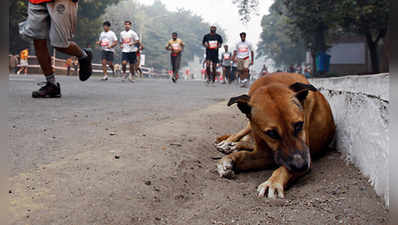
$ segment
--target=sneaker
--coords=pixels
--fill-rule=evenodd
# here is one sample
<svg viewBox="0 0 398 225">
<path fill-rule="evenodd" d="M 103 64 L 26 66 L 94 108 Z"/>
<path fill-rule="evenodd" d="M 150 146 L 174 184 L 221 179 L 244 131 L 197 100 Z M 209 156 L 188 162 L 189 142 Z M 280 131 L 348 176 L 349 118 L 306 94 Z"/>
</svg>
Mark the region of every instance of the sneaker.
<svg viewBox="0 0 398 225">
<path fill-rule="evenodd" d="M 135 83 L 135 82 L 132 75 L 130 74 L 128 78 L 129 81 L 133 83 Z"/>
<path fill-rule="evenodd" d="M 109 78 L 106 74 L 101 80 L 103 81 L 107 81 Z"/>
<path fill-rule="evenodd" d="M 176 80 L 174 76 L 172 78 L 172 82 L 175 83 L 176 83 Z"/>
<path fill-rule="evenodd" d="M 87 55 L 87 57 L 79 60 L 80 67 L 79 74 L 79 79 L 82 81 L 86 81 L 92 74 L 92 51 L 88 49 L 83 49 L 83 51 L 85 51 Z"/>
<path fill-rule="evenodd" d="M 32 97 L 35 98 L 60 98 L 61 96 L 61 91 L 59 83 L 55 84 L 49 82 L 45 82 L 45 85 L 42 87 L 37 91 L 33 91 L 32 93 Z"/>
</svg>

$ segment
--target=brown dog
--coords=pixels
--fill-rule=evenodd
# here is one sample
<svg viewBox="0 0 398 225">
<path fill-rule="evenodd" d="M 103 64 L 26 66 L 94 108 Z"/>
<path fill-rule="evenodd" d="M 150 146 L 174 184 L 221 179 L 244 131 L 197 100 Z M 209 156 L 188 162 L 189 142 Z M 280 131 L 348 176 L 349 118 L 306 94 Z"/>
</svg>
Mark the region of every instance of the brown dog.
<svg viewBox="0 0 398 225">
<path fill-rule="evenodd" d="M 258 196 L 265 196 L 267 189 L 269 198 L 284 197 L 284 190 L 288 183 L 305 174 L 311 167 L 311 156 L 325 151 L 335 135 L 335 126 L 333 116 L 329 104 L 323 95 L 313 87 L 303 75 L 287 73 L 274 73 L 263 77 L 254 82 L 249 91 L 249 95 L 244 95 L 230 99 L 228 105 L 237 104 L 239 108 L 249 118 L 249 126 L 233 136 L 220 138 L 218 147 L 222 149 L 235 148 L 235 150 L 242 149 L 251 149 L 250 144 L 246 145 L 240 142 L 236 142 L 251 136 L 255 145 L 252 151 L 244 150 L 234 152 L 222 158 L 216 166 L 221 177 L 232 177 L 236 171 L 259 170 L 278 166 L 269 179 L 258 187 Z"/>
</svg>

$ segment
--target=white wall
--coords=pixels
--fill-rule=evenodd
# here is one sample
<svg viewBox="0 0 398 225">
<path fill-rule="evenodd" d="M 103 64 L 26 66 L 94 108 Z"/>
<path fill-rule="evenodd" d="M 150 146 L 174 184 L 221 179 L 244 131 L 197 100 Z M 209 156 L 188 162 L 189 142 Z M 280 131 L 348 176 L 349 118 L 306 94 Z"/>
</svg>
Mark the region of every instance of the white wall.
<svg viewBox="0 0 398 225">
<path fill-rule="evenodd" d="M 342 152 L 346 159 L 351 162 L 360 169 L 363 174 L 368 177 L 370 182 L 375 189 L 376 193 L 384 199 L 387 206 L 389 206 L 389 168 L 388 164 L 389 152 L 389 76 L 388 74 L 378 74 L 380 75 L 362 76 L 350 76 L 339 78 L 311 79 L 311 83 L 319 89 L 327 98 L 332 109 L 337 128 L 336 137 L 336 147 L 338 151 Z"/>
</svg>

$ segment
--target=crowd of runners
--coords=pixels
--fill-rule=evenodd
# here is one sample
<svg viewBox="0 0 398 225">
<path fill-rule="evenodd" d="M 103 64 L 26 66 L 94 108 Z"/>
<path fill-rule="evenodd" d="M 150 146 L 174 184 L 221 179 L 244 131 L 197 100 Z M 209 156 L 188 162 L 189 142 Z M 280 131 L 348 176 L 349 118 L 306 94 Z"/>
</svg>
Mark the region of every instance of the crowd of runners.
<svg viewBox="0 0 398 225">
<path fill-rule="evenodd" d="M 81 49 L 72 39 L 77 20 L 78 0 L 59 0 L 55 1 L 43 0 L 29 0 L 27 21 L 20 24 L 20 33 L 23 38 L 33 42 L 37 58 L 46 80 L 40 89 L 31 93 L 33 98 L 54 98 L 61 97 L 61 87 L 54 75 L 54 70 L 48 48 L 48 42 L 58 51 L 71 56 L 66 62 L 69 73 L 72 66 L 76 69 L 78 64 L 79 80 L 86 81 L 92 74 L 92 62 L 93 54 L 91 48 Z M 224 51 L 219 59 L 219 50 L 223 45 L 223 39 L 217 32 L 216 26 L 210 26 L 210 33 L 204 35 L 202 43 L 206 50 L 205 65 L 205 79 L 208 84 L 214 84 L 217 76 L 217 68 L 222 67 L 222 73 L 220 79 L 231 84 L 236 79 L 240 80 L 242 87 L 246 87 L 249 80 L 249 67 L 253 65 L 254 53 L 251 43 L 246 41 L 246 33 L 242 32 L 240 36 L 241 40 L 230 53 L 229 46 L 224 45 Z M 132 30 L 132 22 L 127 20 L 124 24 L 124 29 L 118 37 L 111 29 L 111 24 L 108 20 L 103 23 L 103 29 L 96 44 L 102 49 L 101 56 L 104 81 L 108 80 L 108 66 L 114 75 L 120 71 L 123 81 L 128 80 L 133 83 L 137 71 L 142 74 L 140 67 L 140 54 L 144 47 L 137 33 Z M 174 83 L 178 81 L 182 55 L 186 44 L 178 36 L 178 32 L 173 32 L 165 48 L 170 52 L 170 59 L 172 71 L 171 79 Z M 22 68 L 18 72 L 26 73 L 28 52 L 24 51 L 20 56 Z M 118 45 L 122 54 L 121 72 L 120 65 L 113 65 L 114 55 Z"/>
</svg>

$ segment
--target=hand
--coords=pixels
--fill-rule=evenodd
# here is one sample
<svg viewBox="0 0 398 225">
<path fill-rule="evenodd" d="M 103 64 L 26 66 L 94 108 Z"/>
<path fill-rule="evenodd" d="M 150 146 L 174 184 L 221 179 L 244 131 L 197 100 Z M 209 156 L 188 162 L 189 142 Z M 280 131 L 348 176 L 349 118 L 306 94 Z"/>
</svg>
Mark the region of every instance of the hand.
<svg viewBox="0 0 398 225">
<path fill-rule="evenodd" d="M 209 46 L 209 45 L 206 41 L 205 44 L 206 48 L 210 47 Z"/>
</svg>

